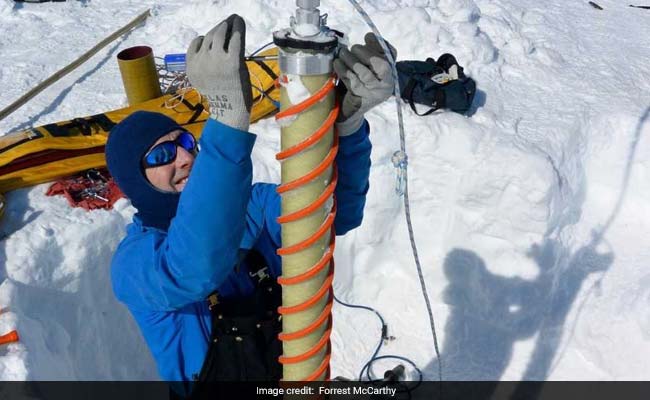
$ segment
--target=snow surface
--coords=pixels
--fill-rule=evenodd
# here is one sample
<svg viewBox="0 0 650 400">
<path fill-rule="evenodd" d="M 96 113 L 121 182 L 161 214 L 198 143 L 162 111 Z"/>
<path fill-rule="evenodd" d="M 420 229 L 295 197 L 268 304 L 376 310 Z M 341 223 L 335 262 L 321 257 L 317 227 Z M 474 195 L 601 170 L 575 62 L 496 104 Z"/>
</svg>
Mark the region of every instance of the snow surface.
<svg viewBox="0 0 650 400">
<path fill-rule="evenodd" d="M 534 0 L 368 0 L 361 2 L 385 36 L 399 51 L 398 59 L 422 59 L 451 51 L 480 87 L 470 117 L 446 112 L 423 118 L 405 110 L 412 213 L 416 237 L 437 324 L 444 379 L 650 380 L 650 280 L 648 234 L 650 223 L 650 11 L 630 8 L 621 1 L 598 0 L 604 11 L 591 8 L 586 1 Z M 109 260 L 135 210 L 123 199 L 111 212 L 71 209 L 62 197 L 46 198 L 47 184 L 8 193 L 6 215 L 0 223 L 0 335 L 17 328 L 21 341 L 0 348 L 0 380 L 46 379 L 83 380 L 157 379 L 156 367 L 128 311 L 113 298 L 109 279 Z M 146 25 L 121 38 L 0 123 L 1 133 L 118 108 L 126 104 L 115 56 L 122 49 L 135 45 L 151 45 L 158 56 L 184 51 L 191 39 L 235 11 L 247 20 L 249 52 L 270 40 L 270 32 L 287 26 L 294 0 L 170 0 L 166 2 L 113 0 L 31 4 L 0 0 L 0 109 L 151 6 L 154 10 Z M 437 380 L 437 364 L 406 229 L 402 199 L 393 194 L 395 172 L 389 158 L 398 147 L 396 114 L 392 100 L 369 112 L 373 144 L 371 182 L 363 226 L 337 241 L 335 290 L 342 300 L 374 306 L 383 314 L 395 339 L 386 345 L 385 352 L 410 357 L 424 370 L 426 379 Z M 334 307 L 333 375 L 355 376 L 376 345 L 379 329 L 371 313 Z M 255 180 L 278 182 L 279 127 L 272 119 L 251 127 L 259 136 L 254 152 Z M 322 1 L 331 28 L 348 32 L 352 43 L 360 42 L 368 28 L 346 0 Z"/>
</svg>

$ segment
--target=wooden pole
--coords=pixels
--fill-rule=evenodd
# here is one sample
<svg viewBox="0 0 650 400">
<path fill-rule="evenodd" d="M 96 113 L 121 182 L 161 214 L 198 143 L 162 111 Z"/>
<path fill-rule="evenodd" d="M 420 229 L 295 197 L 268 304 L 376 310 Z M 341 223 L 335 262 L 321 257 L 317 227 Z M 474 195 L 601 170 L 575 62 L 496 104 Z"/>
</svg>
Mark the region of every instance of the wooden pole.
<svg viewBox="0 0 650 400">
<path fill-rule="evenodd" d="M 147 10 L 120 29 L 116 31 L 81 56 L 73 62 L 55 73 L 15 101 L 7 107 L 0 111 L 0 121 L 12 113 L 48 87 L 79 66 L 107 45 L 119 37 L 133 29 L 137 25 L 145 21 L 150 14 L 150 9 Z"/>
</svg>

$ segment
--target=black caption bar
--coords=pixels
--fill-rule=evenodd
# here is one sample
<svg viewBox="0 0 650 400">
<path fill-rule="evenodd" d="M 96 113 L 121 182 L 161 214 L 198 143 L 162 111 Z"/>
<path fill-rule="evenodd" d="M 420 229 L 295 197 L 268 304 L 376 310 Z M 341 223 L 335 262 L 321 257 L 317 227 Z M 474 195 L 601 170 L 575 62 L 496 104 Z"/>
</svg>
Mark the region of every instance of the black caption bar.
<svg viewBox="0 0 650 400">
<path fill-rule="evenodd" d="M 256 399 L 315 399 L 328 399 L 345 400 L 349 399 L 386 400 L 392 399 L 453 400 L 574 400 L 582 399 L 595 400 L 623 399 L 628 400 L 650 400 L 650 382 L 442 382 L 400 382 L 381 385 L 374 385 L 356 382 L 337 382 L 286 382 L 278 383 L 256 382 L 225 382 L 209 385 L 207 394 L 197 399 L 225 400 Z M 28 382 L 0 382 L 0 400 L 144 400 L 154 399 L 167 400 L 178 398 L 170 394 L 170 384 L 163 382 L 47 382 L 32 381 Z"/>
</svg>

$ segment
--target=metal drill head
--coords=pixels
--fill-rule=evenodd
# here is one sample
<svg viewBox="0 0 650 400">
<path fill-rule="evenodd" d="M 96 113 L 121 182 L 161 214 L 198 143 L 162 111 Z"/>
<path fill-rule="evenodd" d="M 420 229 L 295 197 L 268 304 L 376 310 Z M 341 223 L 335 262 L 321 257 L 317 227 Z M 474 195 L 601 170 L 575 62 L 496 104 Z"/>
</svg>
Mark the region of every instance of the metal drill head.
<svg viewBox="0 0 650 400">
<path fill-rule="evenodd" d="M 319 75 L 331 73 L 334 54 L 338 41 L 337 35 L 326 26 L 327 15 L 320 15 L 320 0 L 296 0 L 296 6 L 295 15 L 290 17 L 290 27 L 274 32 L 274 43 L 280 48 L 278 58 L 280 69 L 285 73 L 300 75 Z"/>
<path fill-rule="evenodd" d="M 320 0 L 297 0 L 296 2 L 297 8 L 295 12 L 295 16 L 292 16 L 290 25 L 299 36 L 310 36 L 316 34 L 322 25 L 319 7 L 320 3 Z M 308 29 L 309 34 L 304 35 L 304 30 L 295 30 L 299 26 L 311 26 L 314 28 Z"/>
<path fill-rule="evenodd" d="M 296 0 L 296 3 L 297 7 L 308 10 L 313 10 L 320 6 L 320 0 Z"/>
</svg>

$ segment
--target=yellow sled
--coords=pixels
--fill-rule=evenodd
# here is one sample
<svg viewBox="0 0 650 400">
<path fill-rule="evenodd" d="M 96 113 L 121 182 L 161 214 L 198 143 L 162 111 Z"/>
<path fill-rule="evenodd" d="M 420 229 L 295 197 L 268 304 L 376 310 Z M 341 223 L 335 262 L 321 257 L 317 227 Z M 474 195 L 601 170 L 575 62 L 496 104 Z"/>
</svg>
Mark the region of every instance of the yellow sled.
<svg viewBox="0 0 650 400">
<path fill-rule="evenodd" d="M 104 148 L 109 131 L 116 124 L 138 109 L 159 112 L 169 116 L 198 137 L 206 120 L 209 116 L 207 103 L 195 89 L 185 89 L 183 93 L 167 95 L 132 106 L 91 116 L 50 124 L 13 133 L 0 137 L 0 193 L 45 182 L 72 175 L 85 170 L 105 166 Z M 253 88 L 253 107 L 251 111 L 251 124 L 277 111 L 276 105 L 279 100 L 279 91 L 275 86 L 275 81 L 279 73 L 279 68 L 276 61 L 256 62 L 247 62 Z M 277 49 L 270 49 L 260 55 L 277 54 Z"/>
</svg>

